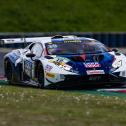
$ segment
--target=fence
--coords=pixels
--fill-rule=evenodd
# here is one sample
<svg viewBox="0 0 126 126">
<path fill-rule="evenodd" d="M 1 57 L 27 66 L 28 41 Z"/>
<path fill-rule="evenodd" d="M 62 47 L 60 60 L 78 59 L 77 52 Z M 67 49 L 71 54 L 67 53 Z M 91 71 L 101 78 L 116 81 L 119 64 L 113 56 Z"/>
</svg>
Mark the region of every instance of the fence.
<svg viewBox="0 0 126 126">
<path fill-rule="evenodd" d="M 106 45 L 110 47 L 126 47 L 126 33 L 124 32 L 117 33 L 111 32 L 112 33 L 103 32 L 105 33 L 95 32 L 97 33 L 89 32 L 38 32 L 36 33 L 0 33 L 0 39 L 9 38 L 17 38 L 30 37 L 51 36 L 59 34 L 64 35 L 76 35 L 81 37 L 82 36 L 96 39 L 100 41 Z M 10 44 L 12 45 L 7 45 L 5 46 L 14 48 L 18 46 L 18 47 L 21 45 L 17 44 L 18 45 L 14 44 Z"/>
</svg>

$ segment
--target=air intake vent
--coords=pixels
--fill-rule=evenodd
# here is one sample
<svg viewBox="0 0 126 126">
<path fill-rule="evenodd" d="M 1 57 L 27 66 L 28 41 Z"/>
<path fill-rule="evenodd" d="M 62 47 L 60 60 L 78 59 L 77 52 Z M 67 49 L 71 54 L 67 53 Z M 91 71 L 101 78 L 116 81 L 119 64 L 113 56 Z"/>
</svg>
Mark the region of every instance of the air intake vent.
<svg viewBox="0 0 126 126">
<path fill-rule="evenodd" d="M 98 62 L 103 60 L 104 59 L 104 55 L 96 55 L 93 57 L 94 61 Z"/>
<path fill-rule="evenodd" d="M 52 39 L 63 38 L 63 36 L 61 35 L 56 35 L 52 37 Z"/>
<path fill-rule="evenodd" d="M 74 35 L 72 35 L 64 36 L 60 35 L 56 35 L 52 37 L 52 39 L 65 38 L 73 39 L 78 37 Z"/>
</svg>

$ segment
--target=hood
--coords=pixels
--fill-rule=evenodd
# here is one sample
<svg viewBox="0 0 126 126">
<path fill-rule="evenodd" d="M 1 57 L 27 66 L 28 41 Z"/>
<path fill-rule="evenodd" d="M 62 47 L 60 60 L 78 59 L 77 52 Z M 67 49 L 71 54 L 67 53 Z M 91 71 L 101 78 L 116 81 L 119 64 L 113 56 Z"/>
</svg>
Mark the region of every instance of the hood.
<svg viewBox="0 0 126 126">
<path fill-rule="evenodd" d="M 53 61 L 53 63 L 54 63 L 59 66 L 62 64 L 69 66 L 69 67 L 71 71 L 72 72 L 73 72 L 83 75 L 83 74 L 87 74 L 87 71 L 92 70 L 103 70 L 105 74 L 106 73 L 109 73 L 112 67 L 112 64 L 114 60 L 114 56 L 107 52 L 104 53 L 94 54 L 75 55 L 62 55 L 54 56 L 50 56 L 47 58 Z"/>
</svg>

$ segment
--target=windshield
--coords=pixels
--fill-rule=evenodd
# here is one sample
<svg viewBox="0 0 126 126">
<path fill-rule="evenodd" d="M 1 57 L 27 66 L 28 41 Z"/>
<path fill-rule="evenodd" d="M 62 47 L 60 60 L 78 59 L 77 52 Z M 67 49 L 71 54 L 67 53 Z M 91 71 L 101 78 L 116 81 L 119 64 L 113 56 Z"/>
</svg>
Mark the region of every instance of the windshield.
<svg viewBox="0 0 126 126">
<path fill-rule="evenodd" d="M 84 41 L 78 42 L 72 42 L 72 41 L 67 43 L 63 42 L 54 42 L 46 43 L 46 46 L 45 44 L 47 51 L 47 53 L 50 55 L 58 55 L 73 54 L 78 54 L 93 53 L 101 53 L 111 51 L 106 47 L 105 46 L 105 45 L 99 42 L 84 42 L 86 41 L 82 42 Z"/>
</svg>

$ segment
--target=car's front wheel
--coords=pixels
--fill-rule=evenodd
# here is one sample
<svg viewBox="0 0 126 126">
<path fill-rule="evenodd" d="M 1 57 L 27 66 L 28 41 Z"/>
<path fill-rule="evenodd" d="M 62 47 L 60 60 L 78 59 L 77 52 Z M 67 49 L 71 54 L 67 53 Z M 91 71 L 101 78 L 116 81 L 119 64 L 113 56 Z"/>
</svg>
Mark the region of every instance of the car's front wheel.
<svg viewBox="0 0 126 126">
<path fill-rule="evenodd" d="M 44 88 L 44 72 L 43 67 L 41 63 L 40 62 L 37 66 L 37 73 L 38 85 L 40 88 Z"/>
</svg>

